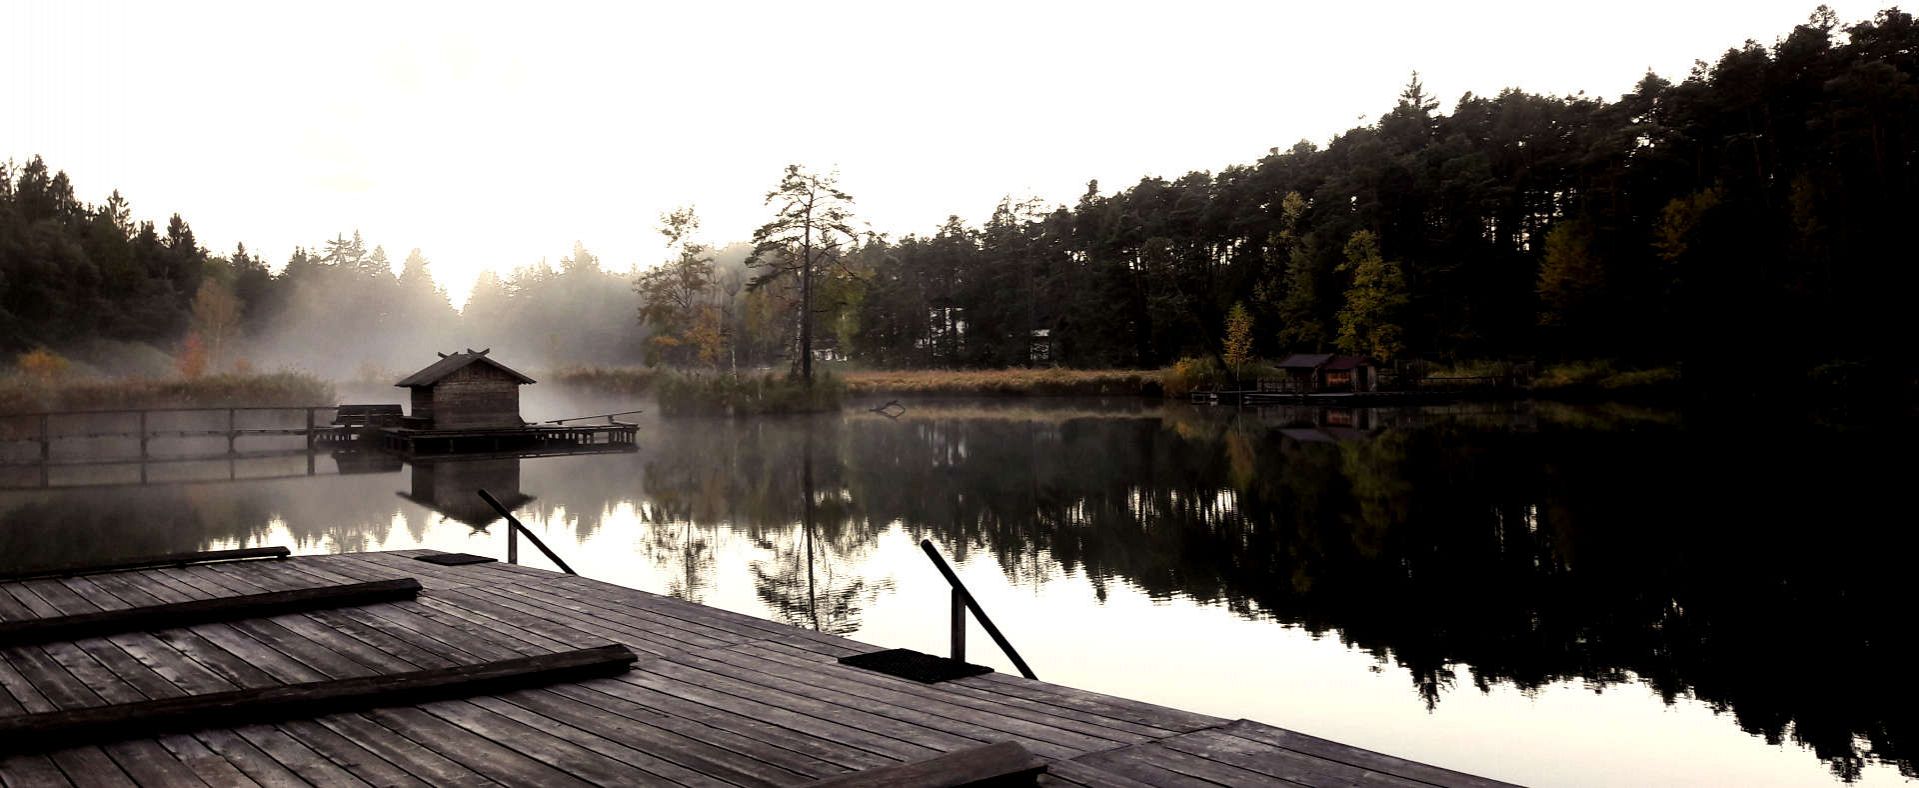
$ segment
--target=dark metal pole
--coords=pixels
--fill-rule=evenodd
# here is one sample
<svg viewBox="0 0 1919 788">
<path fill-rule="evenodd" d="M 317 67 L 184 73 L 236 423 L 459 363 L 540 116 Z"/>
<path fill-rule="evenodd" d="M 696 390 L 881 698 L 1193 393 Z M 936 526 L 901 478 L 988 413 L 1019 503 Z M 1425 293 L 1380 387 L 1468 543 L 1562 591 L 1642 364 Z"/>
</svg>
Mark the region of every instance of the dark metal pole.
<svg viewBox="0 0 1919 788">
<path fill-rule="evenodd" d="M 524 532 L 531 542 L 551 561 L 567 574 L 578 575 L 562 559 L 545 545 L 537 536 L 522 524 L 493 496 L 483 489 L 479 489 L 477 494 L 508 521 L 510 530 L 509 534 L 515 531 Z M 509 535 L 510 561 L 516 563 L 516 551 Z"/>
<path fill-rule="evenodd" d="M 982 627 L 1013 663 L 1023 676 L 1029 679 L 1038 678 L 979 605 L 931 541 L 927 539 L 921 542 L 922 548 L 948 582 L 957 596 L 961 597 L 964 604 L 978 620 Z"/>
<path fill-rule="evenodd" d="M 956 587 L 951 592 L 951 660 L 965 662 L 966 615 L 967 611 L 965 594 Z"/>
</svg>

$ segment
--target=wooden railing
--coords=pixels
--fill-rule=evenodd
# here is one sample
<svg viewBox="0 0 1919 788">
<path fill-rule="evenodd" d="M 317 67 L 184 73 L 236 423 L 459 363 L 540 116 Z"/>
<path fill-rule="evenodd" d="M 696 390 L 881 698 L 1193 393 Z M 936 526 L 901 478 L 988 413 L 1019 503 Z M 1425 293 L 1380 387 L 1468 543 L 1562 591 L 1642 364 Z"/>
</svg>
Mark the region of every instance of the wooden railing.
<svg viewBox="0 0 1919 788">
<path fill-rule="evenodd" d="M 321 411 L 336 411 L 336 405 L 274 407 L 183 407 L 83 410 L 0 415 L 0 442 L 16 441 L 38 443 L 40 463 L 51 461 L 53 442 L 65 439 L 125 438 L 138 440 L 141 459 L 149 456 L 149 442 L 155 438 L 226 438 L 228 455 L 235 454 L 238 438 L 254 436 L 303 436 L 310 451 L 320 439 L 338 432 L 333 424 L 321 424 L 318 415 Z M 239 417 L 242 412 L 304 413 L 304 424 L 268 427 L 241 427 Z M 225 415 L 224 425 L 173 425 L 163 428 L 152 423 L 156 414 L 189 414 Z M 77 430 L 55 430 L 56 420 L 87 418 L 92 424 Z M 24 431 L 16 426 L 22 420 L 33 426 Z M 133 417 L 114 426 L 115 416 Z M 110 422 L 105 426 L 99 425 L 102 418 Z"/>
<path fill-rule="evenodd" d="M 1035 674 L 987 615 L 929 538 L 921 541 L 921 546 L 935 566 L 951 586 L 951 659 L 964 663 L 965 657 L 966 614 L 970 610 L 982 627 L 1025 678 L 1037 679 Z"/>
</svg>

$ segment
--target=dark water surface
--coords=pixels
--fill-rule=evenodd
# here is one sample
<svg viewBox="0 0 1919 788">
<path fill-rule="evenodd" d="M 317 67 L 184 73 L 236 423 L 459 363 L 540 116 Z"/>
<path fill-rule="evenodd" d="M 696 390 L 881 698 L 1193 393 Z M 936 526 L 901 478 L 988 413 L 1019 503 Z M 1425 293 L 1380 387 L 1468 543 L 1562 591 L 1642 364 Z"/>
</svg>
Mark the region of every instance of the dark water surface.
<svg viewBox="0 0 1919 788">
<path fill-rule="evenodd" d="M 60 488 L 0 490 L 0 566 L 27 566 L 267 543 L 316 552 L 432 547 L 504 557 L 504 532 L 471 491 L 482 486 L 519 504 L 523 518 L 584 575 L 886 645 L 945 652 L 946 587 L 915 544 L 933 538 L 1041 678 L 1229 717 L 1245 717 L 1493 777 L 1535 784 L 1912 784 L 1919 750 L 1919 639 L 1913 634 L 1915 538 L 1906 429 L 1832 434 L 1785 424 L 1702 425 L 1650 410 L 1517 405 L 1379 411 L 1207 409 L 1120 401 L 922 402 L 896 420 L 858 411 L 832 417 L 644 421 L 639 454 L 404 463 L 379 457 L 320 455 L 309 478 L 305 457 L 152 465 L 142 486 L 136 465 L 55 469 L 46 480 Z M 1010 672 L 983 633 L 973 633 L 970 657 Z M 0 484 L 32 487 L 38 472 L 10 470 Z"/>
</svg>

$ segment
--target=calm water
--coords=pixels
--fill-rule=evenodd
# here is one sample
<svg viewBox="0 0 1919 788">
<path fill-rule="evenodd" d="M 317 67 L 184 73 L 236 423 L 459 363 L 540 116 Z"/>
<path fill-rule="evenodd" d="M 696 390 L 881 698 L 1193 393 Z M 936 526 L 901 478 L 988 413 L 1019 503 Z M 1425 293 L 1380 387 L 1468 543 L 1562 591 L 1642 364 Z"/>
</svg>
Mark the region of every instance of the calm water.
<svg viewBox="0 0 1919 788">
<path fill-rule="evenodd" d="M 55 470 L 46 481 L 71 488 L 0 490 L 0 564 L 35 565 L 181 550 L 282 543 L 305 553 L 428 547 L 504 557 L 504 535 L 471 489 L 518 500 L 524 519 L 584 575 L 890 646 L 945 651 L 946 588 L 915 543 L 932 537 L 1042 678 L 1228 717 L 1245 717 L 1507 780 L 1539 784 L 1913 785 L 1919 738 L 1919 641 L 1914 635 L 1912 476 L 1904 430 L 1835 435 L 1771 424 L 1700 425 L 1648 410 L 1503 405 L 1415 411 L 1233 410 L 1151 404 L 1053 401 L 916 404 L 899 420 L 857 411 L 825 418 L 644 421 L 639 454 L 416 463 L 320 455 L 309 478 L 306 458 L 150 465 L 145 486 L 135 465 Z M 969 656 L 1008 672 L 1011 668 L 976 630 Z M 39 472 L 11 469 L 0 484 L 36 485 Z"/>
</svg>

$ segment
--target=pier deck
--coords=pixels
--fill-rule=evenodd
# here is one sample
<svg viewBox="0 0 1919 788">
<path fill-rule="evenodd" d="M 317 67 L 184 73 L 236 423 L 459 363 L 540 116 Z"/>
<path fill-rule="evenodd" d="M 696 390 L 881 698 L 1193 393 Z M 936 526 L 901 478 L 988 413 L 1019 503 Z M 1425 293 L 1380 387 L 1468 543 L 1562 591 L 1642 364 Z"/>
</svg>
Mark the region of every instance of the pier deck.
<svg viewBox="0 0 1919 788">
<path fill-rule="evenodd" d="M 441 566 L 415 559 L 433 551 L 398 551 L 162 566 L 0 582 L 0 730 L 72 730 L 46 746 L 0 736 L 0 781 L 7 785 L 584 785 L 588 784 L 799 785 L 850 774 L 888 785 L 908 775 L 868 771 L 915 763 L 931 774 L 974 752 L 1004 755 L 1013 741 L 1045 765 L 1038 785 L 1306 785 L 1480 786 L 1498 783 L 1244 720 L 1228 720 L 996 673 L 927 685 L 837 663 L 841 656 L 879 650 L 866 644 L 583 578 L 501 563 Z M 638 659 L 594 677 L 516 673 L 598 648 L 589 658 L 622 648 Z M 354 689 L 421 681 L 429 673 L 443 684 L 355 701 Z M 275 715 L 271 706 L 234 717 L 236 707 L 299 695 L 307 712 Z M 217 693 L 218 701 L 140 728 L 142 718 Z M 355 584 L 410 598 L 349 600 L 336 587 Z M 165 606 L 175 629 L 142 629 L 147 607 Z M 51 712 L 136 703 L 93 720 Z M 492 683 L 445 684 L 446 676 L 481 670 L 487 664 Z M 242 597 L 282 604 L 248 617 Z M 195 615 L 213 615 L 205 623 L 177 626 Z M 286 608 L 287 590 L 306 607 Z"/>
</svg>

